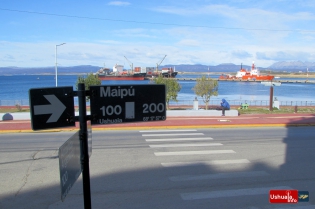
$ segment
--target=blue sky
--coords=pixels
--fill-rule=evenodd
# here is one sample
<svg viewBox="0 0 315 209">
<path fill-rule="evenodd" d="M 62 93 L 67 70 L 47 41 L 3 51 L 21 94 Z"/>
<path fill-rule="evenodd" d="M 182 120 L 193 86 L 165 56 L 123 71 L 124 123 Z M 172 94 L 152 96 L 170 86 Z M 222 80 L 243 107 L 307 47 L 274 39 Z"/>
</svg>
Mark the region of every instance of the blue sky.
<svg viewBox="0 0 315 209">
<path fill-rule="evenodd" d="M 240 0 L 221 1 L 217 0 L 170 0 L 148 1 L 133 0 L 127 1 L 79 0 L 56 0 L 52 1 L 26 0 L 1 1 L 0 8 L 0 67 L 12 66 L 23 67 L 46 67 L 55 65 L 55 46 L 62 43 L 67 43 L 57 47 L 58 66 L 90 65 L 111 67 L 116 63 L 125 65 L 128 69 L 129 63 L 125 57 L 136 66 L 155 66 L 167 55 L 162 64 L 193 64 L 216 65 L 223 63 L 245 64 L 250 65 L 254 60 L 257 66 L 267 67 L 278 61 L 292 61 L 315 62 L 315 0 L 264 0 L 260 1 Z"/>
</svg>

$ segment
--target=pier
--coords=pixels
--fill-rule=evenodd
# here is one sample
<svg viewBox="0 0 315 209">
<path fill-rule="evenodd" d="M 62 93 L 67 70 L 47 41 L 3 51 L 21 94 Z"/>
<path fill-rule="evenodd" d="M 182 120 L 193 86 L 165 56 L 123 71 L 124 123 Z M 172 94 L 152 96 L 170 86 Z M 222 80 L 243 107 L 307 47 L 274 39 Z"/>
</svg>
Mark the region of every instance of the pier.
<svg viewBox="0 0 315 209">
<path fill-rule="evenodd" d="M 302 83 L 315 84 L 315 80 L 288 80 L 282 79 L 284 80 L 272 80 L 273 83 Z M 227 79 L 215 79 L 219 81 L 234 82 L 272 82 L 268 80 L 250 80 L 234 79 L 235 80 Z M 198 79 L 196 78 L 175 78 L 176 80 L 181 81 L 195 81 Z"/>
</svg>

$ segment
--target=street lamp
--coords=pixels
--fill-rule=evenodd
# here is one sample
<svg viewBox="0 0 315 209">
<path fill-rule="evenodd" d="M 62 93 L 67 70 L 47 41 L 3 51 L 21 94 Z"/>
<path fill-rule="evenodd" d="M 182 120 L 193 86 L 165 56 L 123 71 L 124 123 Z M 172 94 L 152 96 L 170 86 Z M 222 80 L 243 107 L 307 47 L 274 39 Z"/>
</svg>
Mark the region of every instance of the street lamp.
<svg viewBox="0 0 315 209">
<path fill-rule="evenodd" d="M 58 84 L 57 77 L 57 47 L 63 45 L 67 43 L 61 43 L 63 44 L 55 45 L 55 74 L 56 86 L 56 88 Z"/>
</svg>

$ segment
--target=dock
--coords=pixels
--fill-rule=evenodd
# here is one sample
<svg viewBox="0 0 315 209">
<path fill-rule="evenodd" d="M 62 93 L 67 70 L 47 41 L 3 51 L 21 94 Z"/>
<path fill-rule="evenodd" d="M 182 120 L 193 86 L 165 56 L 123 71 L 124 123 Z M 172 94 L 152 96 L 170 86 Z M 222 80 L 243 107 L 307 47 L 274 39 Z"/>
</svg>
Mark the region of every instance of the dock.
<svg viewBox="0 0 315 209">
<path fill-rule="evenodd" d="M 284 80 L 274 80 L 271 82 L 275 83 L 296 83 L 305 84 L 303 83 L 311 84 L 315 84 L 315 80 L 288 80 L 282 79 Z M 219 81 L 234 82 L 270 82 L 269 80 L 250 80 L 234 79 L 235 80 L 227 79 L 215 79 Z M 198 79 L 196 78 L 175 78 L 176 80 L 181 81 L 195 81 Z"/>
</svg>

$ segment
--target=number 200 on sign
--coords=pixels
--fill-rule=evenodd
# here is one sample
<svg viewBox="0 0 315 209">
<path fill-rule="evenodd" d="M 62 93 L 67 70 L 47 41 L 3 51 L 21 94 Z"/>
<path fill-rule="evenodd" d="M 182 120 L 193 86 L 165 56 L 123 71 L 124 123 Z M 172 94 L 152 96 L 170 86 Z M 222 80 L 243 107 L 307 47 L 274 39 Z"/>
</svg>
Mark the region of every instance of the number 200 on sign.
<svg viewBox="0 0 315 209">
<path fill-rule="evenodd" d="M 149 104 L 145 103 L 142 107 L 143 107 L 143 114 L 148 113 L 163 112 L 165 109 L 165 105 L 162 103 L 157 104 L 153 103 Z M 116 115 L 120 115 L 122 112 L 122 107 L 119 105 L 114 106 L 110 105 L 106 106 L 102 106 L 100 109 L 102 112 L 102 116 L 106 116 L 107 115 L 109 116 L 114 114 Z"/>
<path fill-rule="evenodd" d="M 156 105 L 155 103 L 148 104 L 144 103 L 146 104 L 143 104 L 143 113 L 155 113 L 156 111 L 161 112 L 163 112 L 165 108 L 163 103 L 160 103 Z"/>
</svg>

